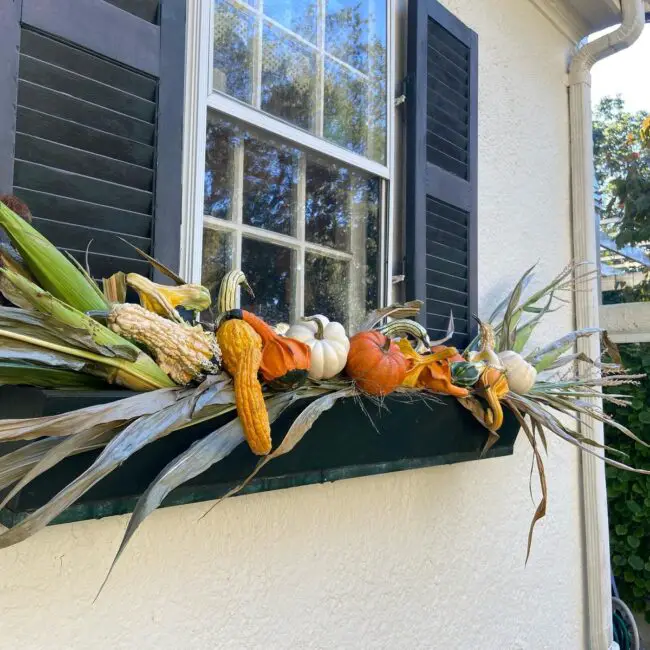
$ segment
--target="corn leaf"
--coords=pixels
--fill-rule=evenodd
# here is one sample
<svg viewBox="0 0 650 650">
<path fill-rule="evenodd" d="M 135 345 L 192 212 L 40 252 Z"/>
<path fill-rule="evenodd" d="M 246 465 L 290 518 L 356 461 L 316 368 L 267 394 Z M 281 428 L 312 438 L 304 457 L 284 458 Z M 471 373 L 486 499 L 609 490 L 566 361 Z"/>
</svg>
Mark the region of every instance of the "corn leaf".
<svg viewBox="0 0 650 650">
<path fill-rule="evenodd" d="M 218 404 L 231 405 L 234 397 L 229 378 L 224 380 L 203 393 L 196 404 L 193 399 L 193 390 L 186 390 L 174 404 L 149 415 L 141 417 L 131 423 L 108 443 L 100 455 L 90 467 L 43 506 L 32 513 L 14 527 L 0 534 L 0 548 L 4 548 L 24 540 L 43 528 L 87 491 L 144 446 L 170 433 L 191 419 L 194 407 L 199 411 L 206 406 Z"/>
<path fill-rule="evenodd" d="M 125 345 L 113 343 L 104 344 L 93 337 L 92 332 L 96 331 L 93 320 L 92 330 L 66 324 L 47 314 L 17 308 L 0 306 L 0 328 L 9 330 L 45 341 L 80 347 L 88 351 L 108 357 L 117 357 L 131 361 L 135 361 L 140 354 L 139 349 L 129 343 Z"/>
<path fill-rule="evenodd" d="M 126 274 L 120 271 L 107 278 L 103 278 L 103 292 L 105 297 L 109 303 L 122 303 L 126 302 L 127 285 L 126 284 Z"/>
<path fill-rule="evenodd" d="M 99 592 L 98 597 L 107 582 L 117 562 L 141 523 L 157 508 L 171 491 L 183 483 L 199 475 L 226 457 L 240 444 L 245 440 L 240 419 L 236 418 L 195 443 L 190 448 L 170 462 L 158 475 L 139 499 L 133 512 L 119 548 Z M 270 421 L 272 424 L 289 405 L 299 398 L 296 393 L 285 393 L 269 398 L 266 403 Z"/>
<path fill-rule="evenodd" d="M 260 459 L 253 471 L 242 483 L 231 490 L 214 504 L 203 516 L 204 517 L 223 501 L 241 491 L 259 472 L 262 468 L 272 460 L 290 452 L 302 439 L 322 413 L 330 409 L 339 399 L 355 395 L 356 391 L 352 386 L 335 392 L 323 395 L 307 406 L 295 419 L 279 446 L 269 454 Z"/>
<path fill-rule="evenodd" d="M 59 443 L 47 451 L 7 494 L 0 504 L 0 510 L 4 508 L 11 499 L 27 485 L 40 475 L 64 459 L 72 455 L 89 449 L 103 446 L 115 436 L 122 423 L 117 421 L 97 426 L 90 429 L 76 433 L 62 439 L 53 439 Z"/>
<path fill-rule="evenodd" d="M 177 285 L 182 285 L 187 283 L 180 276 L 170 269 L 128 241 L 120 237 L 119 238 L 122 242 L 128 245 L 132 248 L 142 257 L 149 262 L 151 266 L 162 274 L 174 281 Z"/>
<path fill-rule="evenodd" d="M 0 269 L 0 291 L 12 301 L 20 306 L 33 309 L 65 326 L 85 330 L 95 343 L 113 349 L 114 354 L 123 353 L 127 348 L 137 355 L 134 361 L 116 358 L 109 358 L 92 352 L 67 347 L 58 351 L 89 360 L 114 370 L 105 373 L 109 382 L 136 390 L 149 390 L 171 386 L 175 384 L 151 358 L 130 342 L 98 323 L 88 316 L 69 306 L 25 279 L 5 269 Z M 2 336 L 6 338 L 20 338 L 19 334 L 3 332 Z M 54 350 L 54 344 L 48 343 L 42 345 Z"/>
<path fill-rule="evenodd" d="M 525 359 L 534 366 L 538 373 L 548 369 L 560 357 L 572 347 L 578 339 L 602 332 L 599 328 L 585 328 L 585 329 L 569 333 L 553 342 L 537 349 Z"/>
<path fill-rule="evenodd" d="M 0 361 L 0 385 L 22 385 L 47 389 L 68 390 L 99 390 L 105 387 L 105 382 L 98 378 L 73 370 L 65 369 L 58 367 L 47 367 L 27 362 L 13 361 Z"/>
<path fill-rule="evenodd" d="M 510 349 L 516 352 L 521 353 L 528 342 L 533 332 L 543 317 L 552 310 L 550 309 L 554 295 L 552 291 L 547 302 L 542 308 L 541 307 L 536 315 L 514 331 L 514 336 Z"/>
<path fill-rule="evenodd" d="M 1 490 L 11 485 L 21 478 L 52 448 L 58 444 L 60 440 L 56 438 L 42 438 L 42 439 L 26 444 L 10 452 L 0 456 L 0 490 Z"/>
<path fill-rule="evenodd" d="M 518 321 L 522 314 L 522 310 L 517 310 L 523 291 L 532 277 L 532 274 L 536 266 L 536 264 L 527 270 L 516 284 L 507 301 L 500 334 L 498 339 L 497 350 L 503 350 L 510 349 L 514 343 L 514 332 Z"/>
<path fill-rule="evenodd" d="M 174 387 L 130 396 L 113 402 L 91 406 L 62 414 L 35 418 L 0 420 L 0 442 L 15 440 L 28 440 L 46 436 L 55 437 L 68 436 L 77 431 L 82 431 L 102 424 L 136 419 L 165 409 L 174 405 L 188 390 Z"/>
<path fill-rule="evenodd" d="M 107 309 L 108 305 L 98 294 L 95 287 L 87 281 L 86 277 L 52 244 L 35 229 L 3 204 L 0 204 L 0 227 L 4 229 L 12 243 L 20 255 L 25 265 L 41 287 L 57 298 L 83 312 L 91 310 Z"/>
<path fill-rule="evenodd" d="M 89 248 L 92 241 L 91 239 L 86 250 L 86 268 L 83 267 L 71 254 L 66 251 L 67 256 L 71 262 L 79 271 L 84 277 L 88 283 L 96 292 L 100 300 L 105 301 L 106 299 L 93 277 L 91 276 L 88 261 Z"/>
</svg>

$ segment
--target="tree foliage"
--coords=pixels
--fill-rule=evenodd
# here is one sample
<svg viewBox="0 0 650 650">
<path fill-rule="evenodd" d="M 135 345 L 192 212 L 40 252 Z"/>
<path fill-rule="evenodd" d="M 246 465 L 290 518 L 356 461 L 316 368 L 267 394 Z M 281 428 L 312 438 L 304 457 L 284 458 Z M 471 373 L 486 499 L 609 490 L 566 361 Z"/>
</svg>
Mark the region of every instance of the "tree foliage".
<svg viewBox="0 0 650 650">
<path fill-rule="evenodd" d="M 593 125 L 596 206 L 601 220 L 601 226 L 608 235 L 614 238 L 618 246 L 636 245 L 650 240 L 650 120 L 648 112 L 640 111 L 633 113 L 626 110 L 624 100 L 619 96 L 602 98 L 595 111 Z"/>
</svg>

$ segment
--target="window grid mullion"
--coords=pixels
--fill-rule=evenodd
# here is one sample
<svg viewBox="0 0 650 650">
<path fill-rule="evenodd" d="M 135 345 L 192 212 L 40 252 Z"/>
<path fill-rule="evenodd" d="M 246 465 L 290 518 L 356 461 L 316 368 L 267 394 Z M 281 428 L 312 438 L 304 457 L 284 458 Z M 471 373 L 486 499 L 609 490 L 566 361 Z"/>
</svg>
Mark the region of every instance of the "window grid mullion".
<svg viewBox="0 0 650 650">
<path fill-rule="evenodd" d="M 306 154 L 302 151 L 299 155 L 299 164 L 298 181 L 295 196 L 295 202 L 296 236 L 300 246 L 294 255 L 294 304 L 292 308 L 292 318 L 295 323 L 304 315 L 305 267 L 305 221 L 306 199 L 306 177 L 307 173 Z"/>
</svg>

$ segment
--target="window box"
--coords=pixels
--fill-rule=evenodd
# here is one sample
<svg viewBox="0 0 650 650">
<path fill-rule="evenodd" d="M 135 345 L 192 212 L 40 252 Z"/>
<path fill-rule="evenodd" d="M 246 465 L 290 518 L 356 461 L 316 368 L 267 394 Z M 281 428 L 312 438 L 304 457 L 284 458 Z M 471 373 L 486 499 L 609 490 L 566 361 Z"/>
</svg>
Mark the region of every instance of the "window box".
<svg viewBox="0 0 650 650">
<path fill-rule="evenodd" d="M 372 401 L 364 399 L 365 411 L 352 399 L 341 400 L 321 416 L 300 444 L 290 453 L 268 464 L 244 490 L 243 494 L 332 481 L 348 478 L 478 459 L 486 439 L 486 431 L 454 398 L 440 397 L 440 403 L 419 401 L 407 402 L 394 397 L 386 399 L 381 409 Z M 233 417 L 234 413 L 218 419 L 176 432 L 144 448 L 87 493 L 53 522 L 62 523 L 127 513 L 132 510 L 139 496 L 163 467 L 173 458 L 199 439 Z M 124 396 L 124 391 L 73 392 L 4 387 L 0 391 L 0 412 L 7 418 L 49 415 L 118 399 Z M 164 502 L 164 506 L 203 501 L 219 497 L 249 474 L 257 460 L 243 443 L 228 457 L 204 473 L 173 491 Z M 11 526 L 44 503 L 85 469 L 98 452 L 88 452 L 67 459 L 36 479 L 11 501 L 2 514 L 1 523 Z M 506 410 L 500 438 L 488 453 L 488 457 L 511 455 L 519 427 L 511 412 Z M 289 409 L 273 426 L 273 436 L 276 446 L 300 409 L 306 405 L 302 402 Z M 0 444 L 0 453 L 7 453 L 21 443 Z"/>
</svg>

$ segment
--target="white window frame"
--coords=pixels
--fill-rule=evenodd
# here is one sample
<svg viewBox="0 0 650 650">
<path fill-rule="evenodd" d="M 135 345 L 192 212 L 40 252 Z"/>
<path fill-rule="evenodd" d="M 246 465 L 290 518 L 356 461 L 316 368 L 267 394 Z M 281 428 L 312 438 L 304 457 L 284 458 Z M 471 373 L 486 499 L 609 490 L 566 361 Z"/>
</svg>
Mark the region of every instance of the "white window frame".
<svg viewBox="0 0 650 650">
<path fill-rule="evenodd" d="M 204 223 L 212 223 L 227 232 L 241 232 L 269 243 L 276 243 L 297 250 L 303 263 L 305 251 L 322 252 L 335 259 L 351 259 L 351 254 L 304 241 L 304 220 L 298 220 L 296 234 L 299 239 L 242 224 L 241 218 L 228 221 L 204 214 L 204 186 L 206 134 L 208 111 L 213 111 L 268 133 L 300 148 L 311 151 L 385 180 L 389 188 L 388 196 L 383 192 L 379 231 L 378 303 L 383 306 L 391 299 L 390 272 L 392 268 L 395 210 L 395 106 L 393 91 L 395 86 L 396 0 L 386 0 L 387 50 L 386 91 L 386 165 L 380 164 L 262 112 L 253 107 L 212 89 L 213 0 L 188 0 L 187 13 L 187 39 L 185 69 L 185 94 L 183 148 L 183 212 L 180 247 L 180 274 L 189 282 L 201 282 L 203 231 Z M 302 314 L 304 272 L 296 275 L 298 304 L 293 306 L 293 316 Z M 233 263 L 237 266 L 241 263 L 241 251 L 235 246 Z"/>
</svg>

